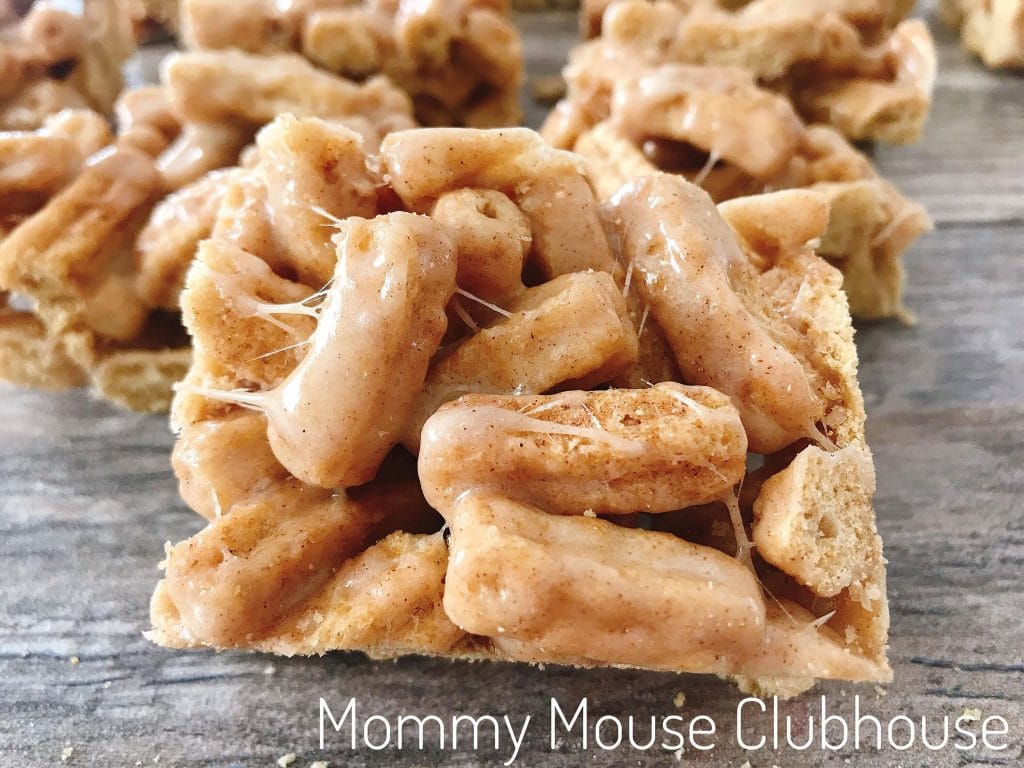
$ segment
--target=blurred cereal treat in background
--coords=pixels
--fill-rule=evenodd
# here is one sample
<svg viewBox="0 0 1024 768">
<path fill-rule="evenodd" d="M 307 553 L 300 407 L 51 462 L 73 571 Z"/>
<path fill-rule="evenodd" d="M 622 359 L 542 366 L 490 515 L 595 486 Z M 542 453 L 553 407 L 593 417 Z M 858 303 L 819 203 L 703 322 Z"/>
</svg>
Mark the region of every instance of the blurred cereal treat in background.
<svg viewBox="0 0 1024 768">
<path fill-rule="evenodd" d="M 130 409 L 155 412 L 168 409 L 172 384 L 186 373 L 192 353 L 181 322 L 177 296 L 200 241 L 210 236 L 220 204 L 232 189 L 239 192 L 236 205 L 257 207 L 263 203 L 233 185 L 257 131 L 279 113 L 315 114 L 352 130 L 367 147 L 376 149 L 387 132 L 413 126 L 412 105 L 406 94 L 380 76 L 356 83 L 317 69 L 297 54 L 256 55 L 235 51 L 196 51 L 173 54 L 164 63 L 160 84 L 125 90 L 114 105 L 116 132 L 101 113 L 67 109 L 45 119 L 38 129 L 0 132 L 0 380 L 51 391 L 90 384 L 105 398 Z"/>
<path fill-rule="evenodd" d="M 124 4 L 118 0 L 85 0 L 78 4 L 79 14 L 65 10 L 70 4 L 43 1 L 30 4 L 5 0 L 0 6 L 0 130 L 33 130 L 41 127 L 47 117 L 65 108 L 88 108 L 107 115 L 123 86 L 121 66 L 134 50 L 135 46 L 130 17 Z"/>
<path fill-rule="evenodd" d="M 592 0 L 580 11 L 583 34 L 600 39 L 599 45 L 618 51 L 627 58 L 652 64 L 675 63 L 741 67 L 751 73 L 758 83 L 789 96 L 806 121 L 829 123 L 853 140 L 876 140 L 905 145 L 918 139 L 930 108 L 936 63 L 933 40 L 923 21 L 904 19 L 914 3 L 842 0 L 756 0 L 746 3 L 729 3 L 718 0 Z"/>
<path fill-rule="evenodd" d="M 868 159 L 830 125 L 805 125 L 785 96 L 757 85 L 749 73 L 737 68 L 678 64 L 649 65 L 630 57 L 626 51 L 594 42 L 578 46 L 564 72 L 569 92 L 550 114 L 541 132 L 556 147 L 574 150 L 585 158 L 599 198 L 608 199 L 626 182 L 660 169 L 681 175 L 705 189 L 717 203 L 779 189 L 807 188 L 824 195 L 830 207 L 829 225 L 821 240 L 819 254 L 841 269 L 853 313 L 860 318 L 909 317 L 902 305 L 903 253 L 930 224 L 927 213 L 880 176 Z"/>
<path fill-rule="evenodd" d="M 735 13 L 744 12 L 754 19 L 766 20 L 771 16 L 784 16 L 797 15 L 809 18 L 835 14 L 854 25 L 863 35 L 874 36 L 887 29 L 891 29 L 910 14 L 916 4 L 916 0 L 671 0 L 673 4 L 685 11 L 707 11 L 718 10 Z M 585 36 L 592 37 L 600 33 L 603 13 L 614 0 L 581 0 L 581 30 Z"/>
<path fill-rule="evenodd" d="M 942 0 L 940 7 L 940 17 L 950 26 L 959 30 L 962 42 L 965 47 L 979 56 L 989 68 L 1024 68 L 1024 0 Z"/>
<path fill-rule="evenodd" d="M 368 0 L 354 3 L 311 0 L 284 4 L 269 0 L 241 0 L 228 4 L 214 0 L 184 0 L 181 5 L 182 38 L 189 47 L 205 49 L 237 48 L 252 53 L 300 52 L 318 67 L 357 81 L 382 72 L 412 96 L 418 120 L 427 125 L 503 126 L 516 124 L 522 116 L 517 97 L 523 69 L 520 36 L 511 21 L 508 0 Z"/>
</svg>

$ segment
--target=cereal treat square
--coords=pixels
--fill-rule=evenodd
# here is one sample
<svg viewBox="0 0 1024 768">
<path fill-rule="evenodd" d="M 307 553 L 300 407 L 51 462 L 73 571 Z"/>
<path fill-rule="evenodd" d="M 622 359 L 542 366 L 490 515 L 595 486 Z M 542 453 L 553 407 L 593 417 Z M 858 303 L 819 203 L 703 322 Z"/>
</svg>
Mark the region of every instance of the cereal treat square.
<svg viewBox="0 0 1024 768">
<path fill-rule="evenodd" d="M 41 127 L 47 117 L 67 108 L 92 109 L 108 115 L 123 85 L 121 67 L 136 47 L 130 17 L 121 0 L 81 0 L 79 15 L 67 10 L 67 3 L 40 0 L 32 4 L 24 16 L 20 16 L 9 2 L 2 0 L 0 4 L 0 130 L 33 130 Z"/>
<path fill-rule="evenodd" d="M 969 50 L 978 55 L 987 66 L 993 68 L 1024 68 L 1024 0 L 941 0 L 939 9 L 941 18 L 951 27 L 959 30 L 963 45 Z"/>
<path fill-rule="evenodd" d="M 126 5 L 136 29 L 137 35 L 142 41 L 155 38 L 179 31 L 180 8 L 180 0 L 122 0 Z"/>
<path fill-rule="evenodd" d="M 241 196 L 231 202 L 243 207 L 263 204 L 233 183 L 242 173 L 246 150 L 259 128 L 281 112 L 318 116 L 354 131 L 368 148 L 376 149 L 389 131 L 414 125 L 409 97 L 381 77 L 358 84 L 316 69 L 298 54 L 260 56 L 233 51 L 178 53 L 165 61 L 161 85 L 124 92 L 116 104 L 117 132 L 114 136 L 104 118 L 86 110 L 66 110 L 47 118 L 38 130 L 0 133 L 0 336 L 0 378 L 20 385 L 55 390 L 91 384 L 105 398 L 133 410 L 167 411 L 172 387 L 188 370 L 191 352 L 180 318 L 179 293 L 199 242 L 212 234 L 220 205 L 229 193 Z"/>
<path fill-rule="evenodd" d="M 607 200 L 626 182 L 657 170 L 676 173 L 705 188 L 717 203 L 771 190 L 802 188 L 819 191 L 829 202 L 829 223 L 817 252 L 841 269 L 853 314 L 861 318 L 911 317 L 902 305 L 904 251 L 931 225 L 923 207 L 905 198 L 875 171 L 870 161 L 829 125 L 805 125 L 786 97 L 757 85 L 749 73 L 737 68 L 679 64 L 645 64 L 600 40 L 578 46 L 565 70 L 568 93 L 549 116 L 541 132 L 554 146 L 572 149 L 587 159 L 590 174 L 600 199 Z"/>
<path fill-rule="evenodd" d="M 632 60 L 655 64 L 702 64 L 743 68 L 759 83 L 787 95 L 807 122 L 830 124 L 851 140 L 876 140 L 899 144 L 912 143 L 919 138 L 930 108 L 936 65 L 934 43 L 924 21 L 904 18 L 914 3 L 883 0 L 758 0 L 742 3 L 702 0 L 600 0 L 582 7 L 584 32 L 599 36 L 600 45 Z"/>
<path fill-rule="evenodd" d="M 792 695 L 821 678 L 887 681 L 885 567 L 872 506 L 874 479 L 842 275 L 812 251 L 826 225 L 828 203 L 818 192 L 796 189 L 715 206 L 709 195 L 679 176 L 655 173 L 632 181 L 602 209 L 577 156 L 552 148 L 531 130 L 417 129 L 392 133 L 374 153 L 351 130 L 314 119 L 279 118 L 260 132 L 253 167 L 235 179 L 187 277 L 181 308 L 194 345 L 194 360 L 171 409 L 178 440 L 172 457 L 183 498 L 206 522 L 196 535 L 169 548 L 151 606 L 151 640 L 167 647 L 241 648 L 290 655 L 357 649 L 377 658 L 408 654 L 713 673 L 734 678 L 746 689 Z"/>
<path fill-rule="evenodd" d="M 508 0 L 360 0 L 340 3 L 335 0 L 309 0 L 287 4 L 272 0 L 182 0 L 181 22 L 183 37 L 188 46 L 205 49 L 235 48 L 262 53 L 297 51 L 324 70 L 357 80 L 382 72 L 411 96 L 419 122 L 428 125 L 463 125 L 477 127 L 516 125 L 522 117 L 517 95 L 523 72 L 521 41 L 511 20 Z"/>
</svg>

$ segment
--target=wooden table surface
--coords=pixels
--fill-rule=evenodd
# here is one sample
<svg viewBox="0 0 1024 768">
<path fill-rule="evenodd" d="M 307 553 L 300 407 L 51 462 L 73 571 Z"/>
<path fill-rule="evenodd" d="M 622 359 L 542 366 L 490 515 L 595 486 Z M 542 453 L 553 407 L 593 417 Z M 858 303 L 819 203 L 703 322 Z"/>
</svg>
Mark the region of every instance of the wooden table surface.
<svg viewBox="0 0 1024 768">
<path fill-rule="evenodd" d="M 272 766 L 282 754 L 297 753 L 297 768 L 325 759 L 332 765 L 499 765 L 509 757 L 503 750 L 349 750 L 343 738 L 329 734 L 327 751 L 318 750 L 318 705 L 321 695 L 338 711 L 355 695 L 362 715 L 489 713 L 538 720 L 515 765 L 665 765 L 780 766 L 842 765 L 909 766 L 1021 765 L 1024 720 L 1024 78 L 986 72 L 957 47 L 950 33 L 936 28 L 942 58 L 934 110 L 923 141 L 913 147 L 878 147 L 877 163 L 906 193 L 928 205 L 937 225 L 909 255 L 908 303 L 920 318 L 915 328 L 887 322 L 858 328 L 862 382 L 869 409 L 869 435 L 878 467 L 877 509 L 889 564 L 894 682 L 888 689 L 827 683 L 783 706 L 787 713 L 804 716 L 827 693 L 830 710 L 848 714 L 858 693 L 862 709 L 885 720 L 899 714 L 958 717 L 966 707 L 1009 720 L 1011 748 L 999 753 L 860 751 L 742 752 L 728 734 L 741 693 L 714 678 L 613 670 L 591 671 L 416 659 L 379 663 L 351 654 L 288 660 L 241 653 L 173 652 L 152 646 L 141 636 L 164 542 L 181 540 L 200 528 L 200 520 L 179 501 L 167 458 L 172 439 L 163 418 L 120 413 L 80 392 L 58 396 L 0 388 L 0 766 L 59 765 L 63 749 L 72 747 L 66 765 Z M 720 726 L 719 744 L 711 753 L 583 749 L 570 737 L 551 749 L 545 732 L 550 697 L 569 707 L 587 696 L 594 716 L 710 715 Z M 532 73 L 557 71 L 572 40 L 573 18 L 523 18 Z M 678 692 L 686 694 L 682 711 L 672 703 Z"/>
</svg>

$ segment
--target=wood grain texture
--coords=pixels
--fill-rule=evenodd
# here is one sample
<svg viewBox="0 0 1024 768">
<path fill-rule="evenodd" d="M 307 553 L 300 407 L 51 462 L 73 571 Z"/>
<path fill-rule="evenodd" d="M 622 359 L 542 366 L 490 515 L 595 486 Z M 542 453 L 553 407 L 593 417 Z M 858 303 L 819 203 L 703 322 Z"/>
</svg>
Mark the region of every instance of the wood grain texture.
<svg viewBox="0 0 1024 768">
<path fill-rule="evenodd" d="M 687 696 L 683 715 L 710 714 L 724 730 L 714 752 L 682 754 L 682 765 L 719 766 L 925 766 L 1020 765 L 1024 728 L 1024 169 L 1024 79 L 984 72 L 940 32 L 943 65 L 932 119 L 920 146 L 877 150 L 878 165 L 904 190 L 929 206 L 937 226 L 910 254 L 908 302 L 920 318 L 913 329 L 887 322 L 858 329 L 862 381 L 869 407 L 869 435 L 878 466 L 877 508 L 889 565 L 894 683 L 884 695 L 869 686 L 824 685 L 784 706 L 791 715 L 813 710 L 824 692 L 837 712 L 849 714 L 855 692 L 873 716 L 960 714 L 966 706 L 1009 719 L 1015 746 L 1005 752 L 968 759 L 955 752 L 742 753 L 729 734 L 739 693 L 729 684 L 705 677 L 612 670 L 588 671 L 414 659 L 379 664 L 353 654 L 290 660 L 235 653 L 179 653 L 153 647 L 141 637 L 164 540 L 180 540 L 201 526 L 180 501 L 167 463 L 171 440 L 164 419 L 119 413 L 81 393 L 56 396 L 0 388 L 0 767 L 58 765 L 65 745 L 74 749 L 66 765 L 137 765 L 272 766 L 280 754 L 298 753 L 297 768 L 325 759 L 333 766 L 499 765 L 508 755 L 489 751 L 347 751 L 339 738 L 326 753 L 317 749 L 318 697 L 340 704 L 357 695 L 366 714 L 491 713 L 545 720 L 552 695 L 568 706 L 588 696 L 594 713 L 624 716 L 674 715 L 677 691 Z M 531 733 L 517 766 L 678 764 L 664 753 L 582 751 L 569 739 L 552 751 L 543 727 Z M 556 71 L 573 39 L 574 19 L 564 16 L 524 19 L 533 73 Z"/>
</svg>

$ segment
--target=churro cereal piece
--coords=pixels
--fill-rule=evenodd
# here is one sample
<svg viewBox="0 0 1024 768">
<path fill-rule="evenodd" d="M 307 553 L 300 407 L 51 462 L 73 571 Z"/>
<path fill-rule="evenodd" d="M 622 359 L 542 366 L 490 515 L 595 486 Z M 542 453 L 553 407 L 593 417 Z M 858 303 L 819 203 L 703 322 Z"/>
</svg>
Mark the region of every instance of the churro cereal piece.
<svg viewBox="0 0 1024 768">
<path fill-rule="evenodd" d="M 623 134 L 607 122 L 602 122 L 583 133 L 574 142 L 574 151 L 586 158 L 588 174 L 599 198 L 607 201 L 627 183 L 641 177 L 658 172 L 659 168 L 653 163 Z"/>
<path fill-rule="evenodd" d="M 183 129 L 181 122 L 171 108 L 166 88 L 160 85 L 156 85 L 124 90 L 115 105 L 115 119 L 117 127 L 118 141 L 123 144 L 133 146 L 155 157 L 166 151 L 171 144 L 179 137 Z M 183 182 L 177 181 L 167 186 L 174 188 L 181 186 Z M 188 165 L 186 161 L 181 161 L 181 165 Z"/>
<path fill-rule="evenodd" d="M 0 130 L 9 131 L 29 131 L 38 129 L 48 117 L 66 109 L 85 110 L 90 109 L 88 102 L 68 83 L 43 80 L 28 85 L 5 104 L 0 116 Z"/>
<path fill-rule="evenodd" d="M 168 192 L 178 190 L 201 179 L 207 173 L 236 164 L 242 151 L 252 141 L 253 129 L 243 124 L 224 123 L 220 124 L 185 123 L 172 142 L 162 145 L 149 129 L 143 135 L 135 131 L 128 133 L 130 143 L 137 144 L 148 153 L 156 156 L 156 166 L 162 177 L 164 187 Z"/>
<path fill-rule="evenodd" d="M 1024 68 L 1024 3 L 1020 0 L 940 0 L 940 16 L 950 27 L 959 30 L 963 46 L 978 55 L 987 66 L 993 68 Z"/>
<path fill-rule="evenodd" d="M 84 385 L 87 379 L 84 371 L 68 355 L 60 340 L 50 335 L 41 320 L 28 311 L 20 311 L 7 305 L 8 297 L 4 296 L 0 302 L 0 375 L 5 380 L 21 386 L 51 391 L 60 391 Z"/>
<path fill-rule="evenodd" d="M 381 159 L 391 184 L 405 205 L 414 210 L 425 210 L 448 190 L 465 187 L 499 190 L 512 199 L 529 220 L 533 237 L 532 257 L 545 278 L 587 269 L 611 271 L 614 258 L 602 228 L 597 204 L 586 180 L 579 160 L 569 153 L 552 150 L 532 130 L 521 128 L 493 131 L 437 128 L 428 130 L 396 133 L 386 139 L 381 148 Z"/>
<path fill-rule="evenodd" d="M 208 172 L 245 163 L 242 156 L 260 128 L 280 114 L 315 116 L 354 129 L 372 150 L 388 132 L 413 127 L 412 106 L 407 96 L 383 77 L 375 77 L 359 84 L 317 69 L 295 54 L 257 55 L 234 50 L 177 52 L 165 59 L 161 68 L 161 85 L 124 92 L 117 105 L 119 143 L 134 146 L 155 157 L 167 191 L 175 191 L 200 179 Z"/>
<path fill-rule="evenodd" d="M 234 245 L 229 240 L 215 237 L 200 244 L 194 263 L 187 276 L 182 298 L 182 316 L 196 352 L 195 363 L 186 382 L 230 390 L 240 388 L 272 389 L 278 385 L 298 363 L 304 351 L 302 342 L 311 335 L 316 325 L 313 311 L 298 314 L 273 312 L 276 307 L 301 309 L 316 289 L 278 276 L 262 259 Z M 171 421 L 180 429 L 229 410 L 228 404 L 190 395 L 187 386 L 179 393 Z"/>
<path fill-rule="evenodd" d="M 654 64 L 674 63 L 737 67 L 748 71 L 758 82 L 790 96 L 807 120 L 827 120 L 851 139 L 911 143 L 919 137 L 930 107 L 935 73 L 935 47 L 926 26 L 920 20 L 901 20 L 906 8 L 894 7 L 893 12 L 857 13 L 853 6 L 826 0 L 797 4 L 780 0 L 757 0 L 732 9 L 711 0 L 688 2 L 677 0 L 616 0 L 603 11 L 599 41 L 588 44 L 606 51 L 608 56 Z"/>
<path fill-rule="evenodd" d="M 285 268 L 307 284 L 318 286 L 325 284 L 335 272 L 338 255 L 338 238 L 332 231 L 324 212 L 341 212 L 346 217 L 372 218 L 377 210 L 380 178 L 367 154 L 368 142 L 350 132 L 338 132 L 322 121 L 301 121 L 283 117 L 260 133 L 258 143 L 261 159 L 258 171 L 267 190 L 265 203 Z"/>
<path fill-rule="evenodd" d="M 857 317 L 867 319 L 894 317 L 910 320 L 912 316 L 903 304 L 903 290 L 905 275 L 902 256 L 919 235 L 932 228 L 931 221 L 921 206 L 902 197 L 894 187 L 881 179 L 864 179 L 846 182 L 819 182 L 810 187 L 826 198 L 830 211 L 829 225 L 823 235 L 817 252 L 841 270 L 852 313 Z"/>
<path fill-rule="evenodd" d="M 79 171 L 84 160 L 72 141 L 66 137 L 38 132 L 0 132 L 0 207 L 7 215 L 32 212 L 69 182 Z"/>
<path fill-rule="evenodd" d="M 128 89 L 122 92 L 115 105 L 115 115 L 118 128 L 121 133 L 130 132 L 144 126 L 151 126 L 166 137 L 168 141 L 173 140 L 181 130 L 181 120 L 172 108 L 169 92 L 165 85 L 152 85 Z"/>
<path fill-rule="evenodd" d="M 862 590 L 865 583 L 876 574 L 881 556 L 881 541 L 876 532 L 871 501 L 875 486 L 874 471 L 869 454 L 863 445 L 852 444 L 831 454 L 813 446 L 805 448 L 784 470 L 766 480 L 754 504 L 754 540 L 761 556 L 823 597 L 833 597 L 848 587 Z"/>
<path fill-rule="evenodd" d="M 561 386 L 594 386 L 610 381 L 631 367 L 636 360 L 637 339 L 621 295 L 608 273 L 581 272 L 568 274 L 526 291 L 492 324 L 481 329 L 434 363 L 427 375 L 425 385 L 404 430 L 403 443 L 411 450 L 417 449 L 423 424 L 438 407 L 467 393 L 500 394 L 522 393 L 539 394 Z M 580 317 L 587 317 L 587 323 L 578 323 Z"/>
<path fill-rule="evenodd" d="M 910 317 L 902 304 L 903 273 L 902 254 L 931 225 L 922 207 L 908 200 L 878 175 L 868 160 L 828 126 L 804 126 L 784 98 L 755 86 L 749 76 L 735 69 L 681 65 L 648 66 L 622 61 L 613 80 L 603 74 L 600 47 L 579 49 L 567 71 L 571 95 L 556 108 L 543 131 L 555 145 L 572 148 L 587 160 L 590 179 L 602 200 L 610 198 L 622 184 L 658 169 L 677 173 L 704 187 L 717 202 L 776 189 L 802 187 L 820 191 L 829 200 L 830 214 L 820 253 L 843 271 L 854 314 L 864 318 Z"/>
<path fill-rule="evenodd" d="M 164 65 L 164 77 L 168 86 L 172 107 L 183 121 L 204 125 L 246 124 L 258 129 L 281 113 L 316 117 L 345 124 L 359 132 L 372 148 L 386 133 L 413 126 L 408 100 L 384 79 L 374 78 L 361 85 L 314 68 L 300 56 L 289 54 L 262 56 L 229 50 L 225 51 L 196 51 L 174 54 Z"/>
<path fill-rule="evenodd" d="M 685 379 L 720 389 L 732 397 L 742 416 L 754 452 L 771 453 L 801 438 L 815 438 L 818 434 L 815 424 L 824 417 L 826 405 L 815 385 L 812 369 L 804 354 L 799 333 L 774 312 L 753 265 L 747 260 L 733 231 L 718 215 L 709 197 L 702 190 L 673 175 L 657 174 L 630 184 L 615 197 L 615 218 L 621 229 L 623 258 L 640 273 L 638 287 L 665 331 Z M 716 312 L 708 312 L 708 303 L 716 306 Z M 826 214 L 821 205 L 822 229 Z"/>
<path fill-rule="evenodd" d="M 260 646 L 277 654 L 315 653 L 326 647 L 365 648 L 372 657 L 388 658 L 409 653 L 437 655 L 448 653 L 465 637 L 465 632 L 453 623 L 442 606 L 448 552 L 442 534 L 413 534 L 398 530 L 343 564 L 320 593 L 275 628 L 274 632 Z"/>
<path fill-rule="evenodd" d="M 779 173 L 797 150 L 803 134 L 803 126 L 785 97 L 757 87 L 749 75 L 741 70 L 688 65 L 668 65 L 655 69 L 638 72 L 635 79 L 626 80 L 612 91 L 610 109 L 618 128 L 628 136 L 654 137 L 708 149 L 717 159 L 732 164 L 752 177 L 769 178 Z M 741 108 L 746 131 L 734 130 L 737 107 Z"/>
<path fill-rule="evenodd" d="M 338 268 L 322 303 L 308 354 L 277 387 L 255 393 L 208 393 L 267 413 L 268 433 L 275 455 L 297 478 L 322 487 L 352 487 L 372 479 L 385 455 L 395 445 L 427 373 L 428 364 L 446 329 L 445 306 L 455 290 L 451 241 L 431 219 L 410 214 L 396 213 L 367 222 L 353 218 L 338 225 Z M 324 411 L 333 415 L 323 420 Z"/>
<path fill-rule="evenodd" d="M 212 233 L 218 210 L 229 186 L 240 172 L 237 168 L 212 172 L 165 198 L 157 204 L 138 237 L 136 245 L 139 261 L 138 288 L 140 295 L 150 306 L 175 311 L 179 305 L 178 296 L 184 284 L 185 273 L 192 262 L 198 243 Z"/>
<path fill-rule="evenodd" d="M 208 520 L 214 520 L 255 489 L 259 491 L 286 479 L 289 473 L 276 459 L 266 438 L 266 417 L 254 411 L 243 410 L 230 413 L 223 418 L 200 422 L 192 429 L 184 431 L 174 447 L 172 462 L 179 481 L 179 492 L 189 506 Z"/>
<path fill-rule="evenodd" d="M 725 498 L 742 479 L 746 468 L 746 437 L 736 411 L 727 397 L 712 389 L 664 383 L 646 390 L 574 391 L 552 396 L 512 397 L 469 395 L 439 409 L 425 424 L 419 458 L 419 473 L 426 497 L 436 509 L 449 509 L 463 492 L 482 489 L 557 514 L 578 514 L 582 509 L 603 514 L 662 513 Z"/>
<path fill-rule="evenodd" d="M 627 310 L 641 343 L 633 366 L 620 372 L 615 383 L 626 386 L 642 386 L 676 379 L 678 374 L 662 332 L 655 322 L 645 322 L 646 312 L 628 285 L 629 277 L 615 256 L 601 221 L 599 206 L 579 158 L 570 153 L 553 150 L 532 131 L 519 128 L 485 132 L 461 129 L 433 129 L 392 134 L 382 145 L 381 154 L 385 172 L 402 201 L 413 210 L 428 210 L 449 190 L 464 187 L 497 191 L 515 203 L 529 224 L 532 241 L 527 261 L 545 279 L 589 269 L 609 273 L 625 295 Z"/>
<path fill-rule="evenodd" d="M 200 642 L 220 647 L 246 645 L 323 587 L 342 563 L 362 551 L 380 527 L 404 500 L 394 498 L 397 492 L 389 488 L 365 489 L 356 496 L 314 488 L 293 479 L 249 500 L 239 502 L 197 534 L 169 551 L 165 587 L 191 637 Z"/>
<path fill-rule="evenodd" d="M 260 636 L 245 639 L 244 647 L 288 656 L 322 654 L 329 649 L 363 650 L 373 657 L 388 658 L 409 654 L 440 655 L 459 652 L 458 645 L 466 633 L 451 622 L 443 608 L 442 599 L 448 552 L 442 536 L 396 532 L 341 564 L 330 579 L 309 599 Z M 146 634 L 149 639 L 163 646 L 178 648 L 202 646 L 203 642 L 190 632 L 166 588 L 166 582 L 161 582 L 154 593 L 151 606 L 154 628 Z"/>
<path fill-rule="evenodd" d="M 444 0 L 381 2 L 374 0 L 343 4 L 302 3 L 282 5 L 271 0 L 246 0 L 226 6 L 216 0 L 184 0 L 182 14 L 185 37 L 190 46 L 203 49 L 236 48 L 253 53 L 274 54 L 297 51 L 323 70 L 359 81 L 375 74 L 384 74 L 409 94 L 416 108 L 417 119 L 426 124 L 490 127 L 516 124 L 521 116 L 517 92 L 522 78 L 522 54 L 519 36 L 510 20 L 506 1 L 479 3 L 472 0 Z"/>
<path fill-rule="evenodd" d="M 798 694 L 811 686 L 816 678 L 861 681 L 891 680 L 892 672 L 882 652 L 869 653 L 850 641 L 846 634 L 836 630 L 829 621 L 823 624 L 820 617 L 790 600 L 768 605 L 765 636 L 762 645 L 745 660 L 743 672 L 733 676 L 741 688 L 756 694 L 787 697 Z"/>
<path fill-rule="evenodd" d="M 449 230 L 455 242 L 458 255 L 458 284 L 474 295 L 493 302 L 502 302 L 513 297 L 524 290 L 522 275 L 524 264 L 532 243 L 532 231 L 529 220 L 519 207 L 505 194 L 497 190 L 462 188 L 443 194 L 432 207 L 431 216 Z"/>
<path fill-rule="evenodd" d="M 490 494 L 464 495 L 450 512 L 451 554 L 445 586 L 444 609 L 456 624 L 469 632 L 493 637 L 499 655 L 507 645 L 513 657 L 523 655 L 566 657 L 592 663 L 609 663 L 682 670 L 725 672 L 734 670 L 759 646 L 765 627 L 765 603 L 752 572 L 722 553 L 661 533 L 623 528 L 602 520 L 554 515 Z"/>
<path fill-rule="evenodd" d="M 0 131 L 0 214 L 7 218 L 14 216 L 23 217 L 36 211 L 77 176 L 90 156 L 108 144 L 112 138 L 109 126 L 101 116 L 89 110 L 72 110 L 68 109 L 49 116 L 40 128 L 29 131 Z"/>
</svg>

